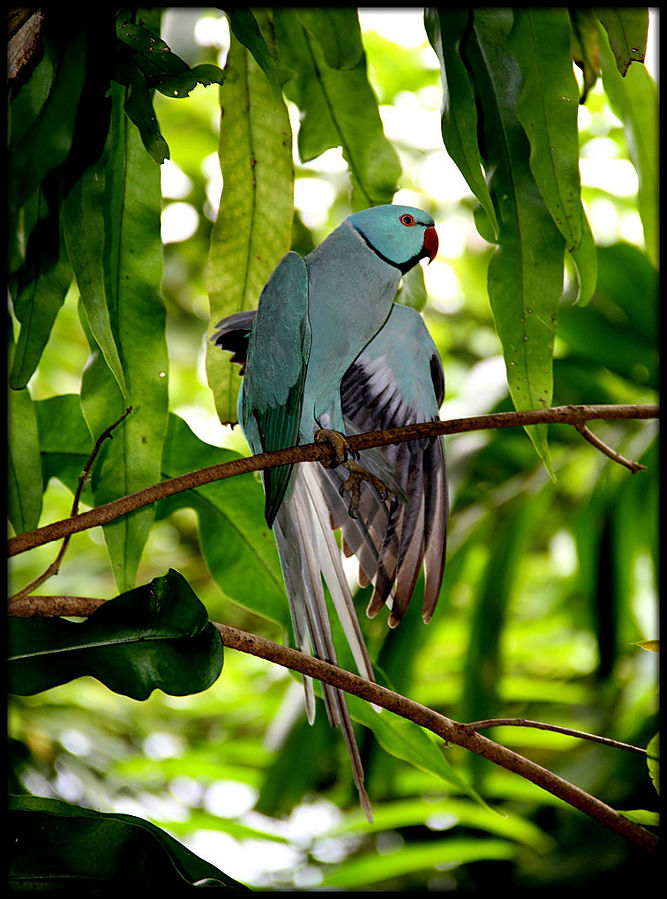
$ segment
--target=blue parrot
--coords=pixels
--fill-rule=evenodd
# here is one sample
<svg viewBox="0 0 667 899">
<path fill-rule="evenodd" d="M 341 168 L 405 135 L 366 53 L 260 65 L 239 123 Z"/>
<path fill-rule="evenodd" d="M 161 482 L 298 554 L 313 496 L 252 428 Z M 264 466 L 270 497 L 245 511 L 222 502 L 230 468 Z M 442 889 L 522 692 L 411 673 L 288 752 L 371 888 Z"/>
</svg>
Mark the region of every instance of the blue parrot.
<svg viewBox="0 0 667 899">
<path fill-rule="evenodd" d="M 244 378 L 238 406 L 239 420 L 253 453 L 324 440 L 334 447 L 335 466 L 287 465 L 263 471 L 265 517 L 275 534 L 298 649 L 337 664 L 322 582 L 326 583 L 361 676 L 374 679 L 333 530 L 340 528 L 344 554 L 358 558 L 360 584 L 374 587 L 367 614 L 373 618 L 387 604 L 390 608 L 389 626 L 396 627 L 404 614 L 423 565 L 425 578 L 423 616 L 428 622 L 436 605 L 443 574 L 448 511 L 444 449 L 438 437 L 360 451 L 353 460 L 348 457 L 345 435 L 437 419 L 445 391 L 441 359 L 419 313 L 393 302 L 402 276 L 423 258 L 434 259 L 439 244 L 431 215 L 413 207 L 384 205 L 353 213 L 305 258 L 291 251 L 280 261 L 261 293 L 258 309 L 238 313 L 219 322 L 212 338 L 242 367 Z M 370 821 L 371 805 L 364 787 L 363 769 L 343 691 L 322 683 L 324 700 L 331 725 L 342 727 L 361 804 Z M 315 705 L 312 681 L 304 677 L 307 718 L 314 721 Z"/>
</svg>

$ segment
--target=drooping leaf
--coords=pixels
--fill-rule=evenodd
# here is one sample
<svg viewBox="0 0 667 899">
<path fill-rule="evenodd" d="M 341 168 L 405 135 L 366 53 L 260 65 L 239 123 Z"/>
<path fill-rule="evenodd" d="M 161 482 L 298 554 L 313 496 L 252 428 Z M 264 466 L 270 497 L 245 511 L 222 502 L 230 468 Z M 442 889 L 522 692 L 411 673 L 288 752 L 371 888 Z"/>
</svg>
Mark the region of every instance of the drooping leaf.
<svg viewBox="0 0 667 899">
<path fill-rule="evenodd" d="M 161 518 L 178 508 L 189 507 L 196 511 L 199 521 L 199 536 L 202 553 L 211 574 L 225 596 L 262 616 L 279 623 L 286 632 L 291 629 L 288 606 L 275 541 L 264 520 L 264 494 L 260 483 L 253 474 L 244 474 L 213 483 L 161 500 L 157 505 L 157 515 Z M 178 416 L 170 415 L 163 459 L 163 476 L 169 477 L 239 458 L 235 453 L 202 442 Z"/>
<path fill-rule="evenodd" d="M 644 65 L 632 65 L 623 78 L 617 70 L 605 33 L 600 28 L 600 54 L 604 88 L 613 111 L 623 123 L 628 153 L 637 173 L 639 183 L 638 194 L 638 205 L 643 227 L 646 251 L 654 267 L 658 268 L 659 200 L 659 105 L 656 85 Z"/>
<path fill-rule="evenodd" d="M 391 202 L 400 174 L 400 163 L 396 153 L 384 134 L 376 99 L 367 77 L 365 53 L 350 69 L 333 69 L 327 65 L 320 45 L 300 23 L 295 10 L 278 7 L 274 12 L 275 31 L 281 58 L 298 75 L 285 83 L 284 92 L 299 108 L 302 115 L 298 137 L 299 156 L 304 162 L 315 158 L 328 149 L 340 146 L 349 168 L 352 185 L 352 203 L 354 210 Z"/>
<path fill-rule="evenodd" d="M 580 204 L 581 226 L 580 240 L 578 246 L 569 252 L 575 266 L 577 275 L 577 292 L 574 302 L 583 307 L 589 303 L 596 289 L 598 276 L 598 269 L 597 248 L 583 204 Z"/>
<path fill-rule="evenodd" d="M 218 631 L 208 622 L 206 610 L 182 576 L 171 569 L 167 574 L 108 601 L 81 624 L 61 618 L 10 618 L 9 623 L 9 651 L 8 678 L 10 692 L 22 695 L 31 695 L 82 676 L 94 676 L 114 692 L 139 700 L 145 700 L 155 688 L 179 696 L 200 692 L 208 688 L 218 677 L 222 668 L 223 650 Z"/>
<path fill-rule="evenodd" d="M 210 334 L 219 320 L 232 313 L 256 307 L 262 288 L 280 259 L 290 248 L 293 190 L 292 136 L 286 107 L 282 97 L 277 94 L 247 49 L 233 38 L 225 70 L 225 82 L 220 91 L 221 119 L 219 153 L 224 185 L 218 216 L 211 236 L 208 283 L 210 303 Z M 218 415 L 222 423 L 237 421 L 236 401 L 241 381 L 237 366 L 232 365 L 229 356 L 209 341 L 207 345 L 206 365 L 208 382 L 213 392 Z"/>
<path fill-rule="evenodd" d="M 474 12 L 474 28 L 465 47 L 483 113 L 485 166 L 491 174 L 490 186 L 500 225 L 500 242 L 488 267 L 488 290 L 497 330 L 502 343 L 510 392 L 516 409 L 546 408 L 550 405 L 553 388 L 552 363 L 556 316 L 563 283 L 564 241 L 545 204 L 529 165 L 529 144 L 516 112 L 522 85 L 520 70 L 509 49 L 508 40 L 512 22 L 512 11 L 486 8 Z M 545 425 L 527 429 L 530 438 L 548 470 L 552 473 Z"/>
<path fill-rule="evenodd" d="M 254 12 L 261 16 L 261 11 L 241 8 L 227 10 L 231 31 L 234 36 L 251 54 L 274 89 L 278 91 L 290 75 L 290 71 L 282 63 L 277 61 L 276 54 L 267 42 Z"/>
<path fill-rule="evenodd" d="M 133 411 L 107 444 L 93 483 L 95 504 L 101 504 L 159 481 L 162 447 L 167 427 L 168 359 L 165 335 L 165 308 L 160 292 L 162 269 L 160 172 L 143 147 L 138 133 L 123 113 L 124 89 L 118 85 L 112 86 L 113 108 L 104 196 L 104 282 L 112 331 L 121 357 L 127 392 L 124 398 L 93 339 L 91 360 L 82 378 L 82 409 L 94 440 L 132 404 Z M 153 518 L 153 508 L 148 506 L 105 526 L 104 532 L 118 588 L 125 591 L 134 585 L 137 567 Z"/>
<path fill-rule="evenodd" d="M 127 115 L 137 128 L 140 134 L 144 146 L 155 162 L 160 166 L 165 159 L 170 159 L 170 153 L 168 145 L 161 132 L 153 106 L 152 94 L 144 74 L 132 61 L 127 61 L 117 66 L 115 74 L 116 80 L 128 87 L 124 108 Z"/>
<path fill-rule="evenodd" d="M 578 89 L 570 58 L 570 23 L 567 10 L 559 8 L 526 8 L 515 8 L 509 46 L 521 69 L 523 83 L 516 105 L 516 114 L 530 142 L 530 166 L 545 203 L 554 221 L 566 240 L 566 248 L 571 250 L 579 246 L 581 235 L 581 209 L 578 158 Z"/>
<path fill-rule="evenodd" d="M 198 857 L 177 840 L 150 822 L 129 814 L 100 812 L 54 799 L 31 796 L 9 796 L 9 827 L 14 841 L 8 873 L 9 891 L 59 891 L 66 882 L 71 890 L 75 884 L 90 895 L 106 889 L 181 889 L 203 885 L 236 892 L 247 889 L 208 862 Z"/>
<path fill-rule="evenodd" d="M 599 56 L 599 32 L 597 20 L 592 10 L 584 7 L 570 7 L 569 11 L 571 26 L 571 54 L 574 62 L 581 69 L 583 76 L 583 87 L 580 99 L 581 105 L 585 102 L 590 91 L 594 86 L 600 73 Z"/>
<path fill-rule="evenodd" d="M 34 406 L 28 387 L 18 390 L 10 390 L 8 398 L 8 419 L 7 502 L 9 519 L 17 533 L 23 533 L 37 526 L 42 508 L 42 478 L 37 423 Z"/>
<path fill-rule="evenodd" d="M 357 9 L 339 6 L 323 8 L 296 8 L 299 21 L 320 44 L 327 67 L 338 69 L 346 69 L 354 67 L 359 61 L 364 51 L 357 11 Z"/>
<path fill-rule="evenodd" d="M 620 75 L 625 76 L 632 61 L 644 62 L 647 41 L 649 12 L 647 7 L 635 7 L 617 8 L 595 8 L 595 13 L 602 23 L 608 35 L 609 41 Z"/>
<path fill-rule="evenodd" d="M 491 242 L 497 241 L 498 225 L 496 214 L 484 175 L 478 141 L 478 117 L 473 90 L 465 64 L 461 56 L 460 46 L 464 34 L 470 26 L 470 14 L 468 10 L 430 8 L 425 10 L 424 18 L 427 34 L 440 62 L 443 94 L 441 114 L 441 128 L 445 147 L 480 203 L 491 229 L 482 236 Z"/>
<path fill-rule="evenodd" d="M 156 89 L 167 97 L 180 98 L 186 97 L 199 84 L 206 86 L 223 83 L 224 77 L 222 70 L 217 66 L 210 64 L 199 64 L 178 75 L 163 77 L 156 85 Z"/>
<path fill-rule="evenodd" d="M 14 312 L 21 326 L 11 362 L 9 385 L 14 389 L 20 389 L 26 386 L 36 369 L 57 315 L 63 303 L 72 279 L 72 271 L 61 236 L 58 208 L 49 210 L 42 188 L 38 192 L 38 203 L 40 208 L 46 205 L 47 211 L 30 231 L 25 263 L 17 274 L 13 303 Z M 52 205 L 58 206 L 60 198 L 59 191 L 56 197 L 52 197 Z"/>
</svg>

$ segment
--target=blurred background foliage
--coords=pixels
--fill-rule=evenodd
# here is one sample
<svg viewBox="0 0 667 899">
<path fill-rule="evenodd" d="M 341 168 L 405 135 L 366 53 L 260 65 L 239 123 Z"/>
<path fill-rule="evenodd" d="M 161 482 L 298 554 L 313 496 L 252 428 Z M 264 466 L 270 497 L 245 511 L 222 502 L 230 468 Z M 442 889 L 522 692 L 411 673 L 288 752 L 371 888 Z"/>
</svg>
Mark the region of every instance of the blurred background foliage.
<svg viewBox="0 0 667 899">
<path fill-rule="evenodd" d="M 620 838 L 519 778 L 451 746 L 445 758 L 472 781 L 491 808 L 476 803 L 430 772 L 391 757 L 365 729 L 362 747 L 376 821 L 369 826 L 356 806 L 341 740 L 333 739 L 323 716 L 306 726 L 299 683 L 289 673 L 249 656 L 227 652 L 222 677 L 204 693 L 180 698 L 157 692 L 141 703 L 115 694 L 88 677 L 31 697 L 11 697 L 8 713 L 12 791 L 59 798 L 94 809 L 128 812 L 153 821 L 234 878 L 259 888 L 468 889 L 505 883 L 507 887 L 636 883 L 644 862 Z M 371 654 L 399 691 L 460 721 L 510 715 L 563 724 L 645 747 L 657 729 L 657 655 L 636 645 L 657 635 L 657 426 L 649 422 L 595 423 L 598 436 L 648 469 L 634 476 L 594 450 L 571 427 L 551 426 L 549 438 L 556 482 L 552 482 L 523 431 L 514 429 L 450 437 L 446 440 L 451 492 L 451 535 L 440 606 L 428 628 L 421 623 L 417 595 L 399 629 L 388 633 L 384 620 L 362 621 Z M 487 294 L 486 273 L 492 247 L 480 238 L 473 223 L 474 198 L 442 147 L 440 73 L 417 10 L 360 14 L 371 83 L 377 95 L 386 134 L 401 158 L 402 174 L 396 201 L 427 208 L 436 219 L 440 240 L 439 258 L 424 271 L 428 300 L 422 312 L 443 359 L 447 381 L 442 418 L 512 409 Z M 558 316 L 553 404 L 657 401 L 657 273 L 645 251 L 637 204 L 637 179 L 621 123 L 598 82 L 579 111 L 582 193 L 598 248 L 599 286 L 586 309 L 572 307 L 566 291 Z M 240 430 L 220 427 L 203 366 L 208 321 L 207 258 L 222 186 L 217 157 L 219 113 L 217 88 L 199 86 L 182 102 L 156 95 L 155 110 L 172 155 L 162 168 L 164 283 L 170 365 L 169 406 L 207 443 L 247 452 Z M 500 728 L 490 734 L 620 809 L 656 809 L 657 797 L 641 756 L 530 729 Z M 176 567 L 216 619 L 281 641 L 282 628 L 232 602 L 213 581 L 199 549 L 195 511 L 164 506 L 139 564 L 138 584 Z M 296 157 L 294 249 L 305 254 L 350 212 L 348 175 L 340 153 L 332 149 L 305 165 Z M 71 288 L 30 387 L 34 401 L 79 390 L 89 351 Z M 225 16 L 219 9 L 165 9 L 161 33 L 172 50 L 191 64 L 224 62 L 229 40 Z M 108 597 L 116 593 L 99 529 L 74 535 L 60 572 L 46 592 Z M 27 583 L 48 565 L 55 551 L 49 544 L 11 560 L 10 593 Z M 41 524 L 68 516 L 72 494 L 54 477 L 44 495 Z"/>
</svg>

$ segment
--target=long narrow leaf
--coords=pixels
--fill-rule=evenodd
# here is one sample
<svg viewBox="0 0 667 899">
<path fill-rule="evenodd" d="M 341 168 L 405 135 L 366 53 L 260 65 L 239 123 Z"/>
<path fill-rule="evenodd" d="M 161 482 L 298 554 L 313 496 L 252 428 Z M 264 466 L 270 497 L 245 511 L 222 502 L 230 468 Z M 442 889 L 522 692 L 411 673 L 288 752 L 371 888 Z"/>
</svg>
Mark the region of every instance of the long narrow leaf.
<svg viewBox="0 0 667 899">
<path fill-rule="evenodd" d="M 647 40 L 649 12 L 647 7 L 625 8 L 596 8 L 595 13 L 603 25 L 608 34 L 609 42 L 615 58 L 617 68 L 621 76 L 625 76 L 632 61 L 644 62 Z"/>
<path fill-rule="evenodd" d="M 208 287 L 211 307 L 210 331 L 226 315 L 257 306 L 262 287 L 281 258 L 290 248 L 293 190 L 292 136 L 286 107 L 282 97 L 277 94 L 247 49 L 233 38 L 224 75 L 225 82 L 220 91 L 221 119 L 219 154 L 224 184 L 219 212 L 211 238 Z M 228 355 L 209 342 L 207 346 L 206 366 L 208 381 L 214 395 L 218 416 L 223 423 L 237 421 L 236 400 L 240 384 L 238 368 L 231 363 Z"/>
<path fill-rule="evenodd" d="M 94 349 L 82 382 L 82 408 L 94 439 L 122 414 L 129 402 L 134 409 L 109 443 L 93 484 L 95 503 L 100 504 L 159 481 L 162 450 L 167 424 L 168 360 L 165 335 L 165 308 L 160 292 L 162 269 L 162 248 L 160 238 L 160 171 L 145 150 L 138 132 L 123 112 L 124 89 L 116 84 L 112 89 L 113 111 L 104 199 L 105 206 L 104 277 L 111 325 L 122 363 L 127 392 L 123 398 L 109 369 Z M 153 508 L 145 508 L 107 525 L 104 532 L 118 588 L 125 591 L 134 585 L 138 564 L 153 518 Z"/>
<path fill-rule="evenodd" d="M 498 234 L 498 224 L 496 214 L 483 171 L 480 150 L 478 144 L 478 118 L 473 90 L 466 67 L 460 55 L 461 41 L 470 23 L 470 11 L 458 9 L 431 9 L 425 9 L 424 18 L 427 34 L 440 62 L 443 94 L 441 116 L 441 126 L 444 143 L 448 153 L 456 164 L 483 208 L 493 231 L 492 241 L 496 241 Z"/>
<path fill-rule="evenodd" d="M 581 238 L 580 183 L 578 163 L 578 89 L 570 57 L 570 22 L 567 10 L 556 8 L 516 8 L 514 12 L 514 22 L 510 38 L 510 47 L 521 68 L 523 83 L 516 105 L 516 114 L 528 137 L 530 144 L 530 167 L 551 216 L 564 237 L 568 250 L 577 247 Z"/>
<path fill-rule="evenodd" d="M 10 390 L 8 400 L 8 433 L 7 486 L 8 516 L 16 532 L 20 534 L 37 526 L 42 508 L 42 480 L 36 415 L 31 397 L 27 387 L 20 390 Z"/>
</svg>

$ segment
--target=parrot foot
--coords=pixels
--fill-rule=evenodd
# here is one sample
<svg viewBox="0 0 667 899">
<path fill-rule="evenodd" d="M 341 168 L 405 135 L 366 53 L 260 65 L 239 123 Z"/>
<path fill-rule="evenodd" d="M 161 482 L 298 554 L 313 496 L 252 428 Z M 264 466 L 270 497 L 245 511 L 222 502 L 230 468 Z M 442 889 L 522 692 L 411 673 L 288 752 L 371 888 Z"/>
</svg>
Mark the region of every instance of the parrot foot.
<svg viewBox="0 0 667 899">
<path fill-rule="evenodd" d="M 321 460 L 321 464 L 329 468 L 334 468 L 341 464 L 346 464 L 349 454 L 354 458 L 358 458 L 358 453 L 354 451 L 350 450 L 347 439 L 344 434 L 334 430 L 328 429 L 318 429 L 313 436 L 316 443 L 326 443 L 330 448 L 332 452 L 332 457 L 331 461 Z"/>
<path fill-rule="evenodd" d="M 364 481 L 376 489 L 382 502 L 394 495 L 393 493 L 382 480 L 369 472 L 355 462 L 347 461 L 345 465 L 349 472 L 349 476 L 339 491 L 341 498 L 345 492 L 350 492 L 350 503 L 348 509 L 349 515 L 353 518 L 359 518 L 359 508 L 361 485 Z"/>
</svg>

